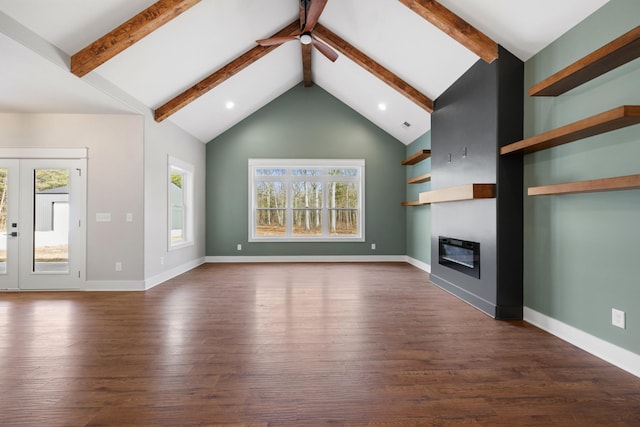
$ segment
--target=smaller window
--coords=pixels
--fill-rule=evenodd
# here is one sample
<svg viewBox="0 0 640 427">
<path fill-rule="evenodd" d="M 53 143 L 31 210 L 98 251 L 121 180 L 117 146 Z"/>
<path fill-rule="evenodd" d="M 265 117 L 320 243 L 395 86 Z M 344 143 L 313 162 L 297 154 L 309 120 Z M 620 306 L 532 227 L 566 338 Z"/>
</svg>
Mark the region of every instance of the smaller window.
<svg viewBox="0 0 640 427">
<path fill-rule="evenodd" d="M 176 158 L 169 156 L 168 162 L 168 249 L 171 250 L 193 245 L 193 194 L 194 166 Z"/>
</svg>

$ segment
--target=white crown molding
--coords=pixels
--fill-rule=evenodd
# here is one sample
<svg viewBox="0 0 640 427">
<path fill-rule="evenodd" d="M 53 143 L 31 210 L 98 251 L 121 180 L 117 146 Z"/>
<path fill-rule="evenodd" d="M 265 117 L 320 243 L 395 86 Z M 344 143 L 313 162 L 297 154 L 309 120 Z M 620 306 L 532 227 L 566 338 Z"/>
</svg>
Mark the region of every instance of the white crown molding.
<svg viewBox="0 0 640 427">
<path fill-rule="evenodd" d="M 0 147 L 0 158 L 21 159 L 40 159 L 44 158 L 49 159 L 86 159 L 88 156 L 88 148 L 51 148 L 29 147 Z"/>
</svg>

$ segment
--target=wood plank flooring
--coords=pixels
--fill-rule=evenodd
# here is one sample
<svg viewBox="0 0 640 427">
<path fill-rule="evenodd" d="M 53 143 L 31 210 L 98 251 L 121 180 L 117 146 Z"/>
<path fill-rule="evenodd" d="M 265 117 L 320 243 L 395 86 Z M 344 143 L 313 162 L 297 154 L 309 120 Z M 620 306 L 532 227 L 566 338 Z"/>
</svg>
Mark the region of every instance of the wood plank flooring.
<svg viewBox="0 0 640 427">
<path fill-rule="evenodd" d="M 328 264 L 206 264 L 145 293 L 0 293 L 0 425 L 5 426 L 303 426 L 444 426 L 466 424 L 493 426 L 640 426 L 640 380 L 524 322 L 497 322 L 427 282 L 428 274 L 404 263 L 360 264 Z"/>
</svg>

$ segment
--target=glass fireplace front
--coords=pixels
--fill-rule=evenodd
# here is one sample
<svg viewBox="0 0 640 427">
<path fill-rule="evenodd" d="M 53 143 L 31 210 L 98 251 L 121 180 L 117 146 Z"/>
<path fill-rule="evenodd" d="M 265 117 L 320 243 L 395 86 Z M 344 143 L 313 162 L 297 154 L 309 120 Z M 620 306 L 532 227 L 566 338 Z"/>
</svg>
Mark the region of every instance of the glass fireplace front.
<svg viewBox="0 0 640 427">
<path fill-rule="evenodd" d="M 473 277 L 480 279 L 480 243 L 447 237 L 439 236 L 439 264 L 443 265 Z"/>
</svg>

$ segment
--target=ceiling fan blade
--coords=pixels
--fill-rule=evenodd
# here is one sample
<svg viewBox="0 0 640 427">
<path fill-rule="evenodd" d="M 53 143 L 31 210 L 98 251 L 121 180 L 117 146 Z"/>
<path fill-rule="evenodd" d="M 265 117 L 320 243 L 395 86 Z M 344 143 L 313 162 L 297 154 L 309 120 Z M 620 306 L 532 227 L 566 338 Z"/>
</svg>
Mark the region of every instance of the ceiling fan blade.
<svg viewBox="0 0 640 427">
<path fill-rule="evenodd" d="M 327 0 L 311 0 L 311 4 L 307 13 L 306 21 L 305 26 L 302 32 L 311 32 L 315 26 L 326 5 Z"/>
<path fill-rule="evenodd" d="M 334 62 L 338 59 L 338 54 L 330 47 L 326 44 L 322 42 L 314 37 L 312 37 L 312 42 L 314 47 L 321 53 L 331 61 Z"/>
<path fill-rule="evenodd" d="M 256 43 L 261 46 L 268 46 L 282 44 L 289 41 L 295 40 L 299 37 L 296 35 L 292 35 L 290 36 L 286 36 L 272 37 L 270 38 L 257 40 Z"/>
</svg>

